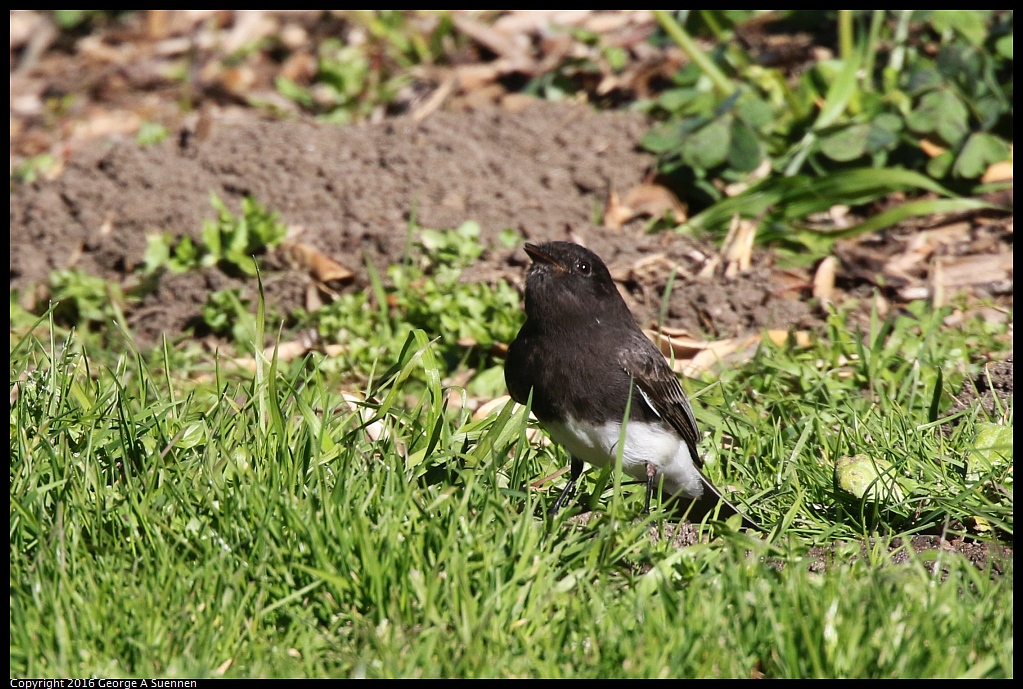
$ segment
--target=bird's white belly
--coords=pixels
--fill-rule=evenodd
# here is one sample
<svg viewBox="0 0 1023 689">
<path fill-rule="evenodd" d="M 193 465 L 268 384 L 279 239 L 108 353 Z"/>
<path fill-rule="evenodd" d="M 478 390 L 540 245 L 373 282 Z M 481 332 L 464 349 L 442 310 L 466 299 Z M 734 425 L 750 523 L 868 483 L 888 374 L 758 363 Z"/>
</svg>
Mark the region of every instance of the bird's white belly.
<svg viewBox="0 0 1023 689">
<path fill-rule="evenodd" d="M 626 427 L 622 464 L 623 470 L 627 475 L 642 481 L 646 481 L 648 464 L 657 470 L 657 481 L 663 476 L 665 493 L 673 495 L 679 493 L 691 498 L 700 498 L 704 491 L 702 476 L 696 467 L 687 445 L 671 430 L 660 424 L 629 422 Z M 552 439 L 563 447 L 574 457 L 592 465 L 602 468 L 615 461 L 622 428 L 620 422 L 608 422 L 599 426 L 591 426 L 570 418 L 564 422 L 543 424 Z"/>
</svg>

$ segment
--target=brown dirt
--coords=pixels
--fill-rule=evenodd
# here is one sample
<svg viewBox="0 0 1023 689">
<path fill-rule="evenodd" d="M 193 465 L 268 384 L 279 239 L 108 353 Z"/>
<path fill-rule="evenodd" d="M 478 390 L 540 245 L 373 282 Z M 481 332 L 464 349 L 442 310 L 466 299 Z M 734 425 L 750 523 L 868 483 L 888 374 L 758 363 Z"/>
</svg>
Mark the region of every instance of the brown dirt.
<svg viewBox="0 0 1023 689">
<path fill-rule="evenodd" d="M 960 393 L 956 398 L 951 413 L 955 413 L 970 408 L 979 400 L 982 408 L 988 418 L 997 418 L 1012 407 L 1013 385 L 1013 353 L 1009 352 L 1005 360 L 989 362 L 980 373 L 965 382 Z"/>
<path fill-rule="evenodd" d="M 497 109 L 472 113 L 436 113 L 420 124 L 405 117 L 374 125 L 339 127 L 302 121 L 220 124 L 200 143 L 165 142 L 145 149 L 130 141 L 99 143 L 71 159 L 57 179 L 24 186 L 11 193 L 10 289 L 21 290 L 46 280 L 51 270 L 74 268 L 117 282 L 127 282 L 142 262 L 147 234 L 159 232 L 198 237 L 204 220 L 215 216 L 209 200 L 212 191 L 236 211 L 241 198 L 249 194 L 274 211 L 308 243 L 357 273 L 356 290 L 366 284 L 363 254 L 380 269 L 403 258 L 411 216 L 423 227 L 452 228 L 469 219 L 481 223 L 484 244 L 493 247 L 499 231 L 512 227 L 527 241 L 573 238 L 589 245 L 620 275 L 641 321 L 655 320 L 668 274 L 631 274 L 629 268 L 640 258 L 660 253 L 692 270 L 679 273 L 668 311 L 667 324 L 724 337 L 764 327 L 785 328 L 813 321 L 803 302 L 779 298 L 765 257 L 756 268 L 733 279 L 696 280 L 693 276 L 713 248 L 675 234 L 646 235 L 639 219 L 618 232 L 596 227 L 590 220 L 605 204 L 609 192 L 640 184 L 652 161 L 636 145 L 647 124 L 641 116 L 624 113 L 596 113 L 586 106 L 537 102 L 516 115 Z M 128 318 L 142 344 L 154 342 L 162 332 L 176 338 L 198 319 L 207 294 L 238 283 L 214 271 L 168 277 Z M 502 278 L 518 283 L 526 257 L 518 249 L 493 248 L 465 277 L 485 283 Z M 283 313 L 301 304 L 304 288 L 299 276 L 269 275 L 268 302 Z"/>
<path fill-rule="evenodd" d="M 893 565 L 905 564 L 911 561 L 910 549 L 916 554 L 939 550 L 961 556 L 981 570 L 990 572 L 991 576 L 1003 575 L 1007 564 L 1013 557 L 1013 547 L 1009 545 L 975 541 L 961 538 L 946 539 L 939 536 L 920 535 L 905 542 L 896 538 L 889 547 Z M 649 537 L 657 542 L 662 536 L 676 547 L 687 547 L 695 544 L 707 537 L 695 526 L 687 522 L 664 523 L 661 527 L 651 527 Z M 804 558 L 807 568 L 814 572 L 826 572 L 842 543 L 816 547 L 809 549 Z M 588 523 L 590 514 L 586 513 L 572 519 L 577 525 L 584 526 Z M 863 542 L 860 547 L 863 558 L 869 557 L 870 544 Z M 785 564 L 768 559 L 780 569 Z M 940 561 L 936 561 L 935 567 L 940 566 Z"/>
</svg>

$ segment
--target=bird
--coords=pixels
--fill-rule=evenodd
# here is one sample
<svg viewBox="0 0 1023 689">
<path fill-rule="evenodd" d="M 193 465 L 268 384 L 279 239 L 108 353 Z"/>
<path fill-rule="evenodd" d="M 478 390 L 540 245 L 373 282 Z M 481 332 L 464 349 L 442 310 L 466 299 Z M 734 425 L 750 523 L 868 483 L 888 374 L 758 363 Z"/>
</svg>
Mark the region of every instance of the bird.
<svg viewBox="0 0 1023 689">
<path fill-rule="evenodd" d="M 525 321 L 506 354 L 505 378 L 510 397 L 522 405 L 531 399 L 531 410 L 549 436 L 570 455 L 570 480 L 549 511 L 555 514 L 574 490 L 586 464 L 598 467 L 614 466 L 625 420 L 624 446 L 621 451 L 622 471 L 647 485 L 645 509 L 649 513 L 650 500 L 657 487 L 689 508 L 689 518 L 698 520 L 719 506 L 721 519 L 739 513 L 744 527 L 759 530 L 759 525 L 727 501 L 701 470 L 703 463 L 697 448 L 699 432 L 692 408 L 673 370 L 659 351 L 638 326 L 603 261 L 595 253 L 573 242 L 555 241 L 539 244 L 526 243 L 524 249 L 531 260 L 525 283 Z"/>
</svg>

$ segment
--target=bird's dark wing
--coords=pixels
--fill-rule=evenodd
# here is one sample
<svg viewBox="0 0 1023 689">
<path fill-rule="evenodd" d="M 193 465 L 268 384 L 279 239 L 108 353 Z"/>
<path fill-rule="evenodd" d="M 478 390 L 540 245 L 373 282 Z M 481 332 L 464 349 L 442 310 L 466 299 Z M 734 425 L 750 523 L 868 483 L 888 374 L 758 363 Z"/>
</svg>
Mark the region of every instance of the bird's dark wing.
<svg viewBox="0 0 1023 689">
<path fill-rule="evenodd" d="M 647 337 L 638 329 L 630 335 L 618 354 L 618 363 L 631 377 L 641 393 L 642 400 L 649 404 L 654 412 L 680 434 L 688 446 L 695 466 L 701 475 L 704 484 L 714 497 L 705 497 L 685 504 L 691 511 L 690 518 L 698 520 L 712 509 L 717 509 L 722 519 L 734 514 L 740 514 L 744 527 L 759 530 L 763 529 L 726 499 L 717 488 L 702 472 L 703 462 L 696 448 L 699 432 L 690 404 L 682 389 L 677 377 L 662 355 Z"/>
<path fill-rule="evenodd" d="M 643 398 L 652 408 L 655 413 L 681 435 L 689 447 L 697 468 L 702 468 L 702 461 L 696 450 L 699 434 L 698 427 L 689 402 L 682 389 L 677 377 L 653 343 L 638 330 L 630 334 L 630 338 L 618 353 L 618 363 L 633 379 Z"/>
</svg>

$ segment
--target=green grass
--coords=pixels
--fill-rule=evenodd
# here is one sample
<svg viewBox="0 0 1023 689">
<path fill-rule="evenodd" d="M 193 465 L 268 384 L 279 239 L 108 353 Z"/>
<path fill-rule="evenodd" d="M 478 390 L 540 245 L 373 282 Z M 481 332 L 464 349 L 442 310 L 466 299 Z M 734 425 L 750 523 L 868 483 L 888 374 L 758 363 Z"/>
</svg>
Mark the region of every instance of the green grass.
<svg viewBox="0 0 1023 689">
<path fill-rule="evenodd" d="M 423 331 L 392 323 L 404 346 L 392 361 L 380 361 L 368 415 L 360 417 L 340 398 L 341 379 L 316 357 L 286 365 L 266 360 L 253 377 L 219 368 L 185 346 L 142 355 L 89 347 L 96 334 L 58 339 L 52 323 L 12 342 L 10 379 L 19 396 L 11 408 L 10 531 L 11 676 L 273 676 L 808 677 L 1013 676 L 1013 573 L 1011 557 L 995 573 L 946 551 L 904 552 L 894 546 L 915 532 L 966 529 L 983 522 L 1012 537 L 1012 453 L 977 449 L 977 429 L 994 421 L 1012 426 L 1011 407 L 997 420 L 969 410 L 950 433 L 934 422 L 964 377 L 979 369 L 966 352 L 1003 349 L 1004 332 L 972 320 L 956 331 L 941 327 L 941 314 L 920 309 L 857 333 L 839 312 L 809 348 L 764 346 L 752 361 L 713 380 L 691 382 L 710 475 L 772 530 L 765 540 L 708 524 L 698 545 L 680 549 L 650 534 L 668 526 L 659 513 L 643 519 L 640 487 L 609 485 L 589 522 L 543 516 L 564 477 L 535 492 L 528 485 L 566 463 L 561 449 L 530 447 L 521 408 L 473 422 L 467 410 L 448 408 L 443 379 L 450 365 Z M 894 467 L 865 501 L 836 488 L 832 470 L 838 457 L 864 453 Z M 810 567 L 812 547 L 825 546 L 825 571 Z M 381 420 L 384 434 L 371 441 L 365 425 Z M 600 477 L 586 475 L 583 492 L 594 492 Z"/>
</svg>

